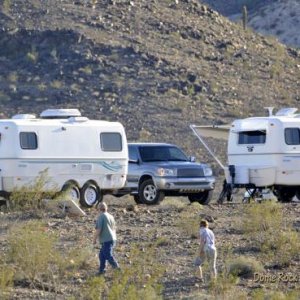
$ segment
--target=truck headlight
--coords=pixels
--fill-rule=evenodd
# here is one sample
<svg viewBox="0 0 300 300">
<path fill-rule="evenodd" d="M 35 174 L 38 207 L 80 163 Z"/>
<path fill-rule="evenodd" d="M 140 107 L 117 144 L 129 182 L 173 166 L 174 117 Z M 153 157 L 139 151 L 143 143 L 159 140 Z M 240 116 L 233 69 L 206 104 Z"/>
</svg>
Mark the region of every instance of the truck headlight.
<svg viewBox="0 0 300 300">
<path fill-rule="evenodd" d="M 159 168 L 158 167 L 157 172 L 158 176 L 176 176 L 176 171 L 175 169 Z"/>
<path fill-rule="evenodd" d="M 209 167 L 204 167 L 204 176 L 212 176 L 213 174 L 212 169 Z"/>
</svg>

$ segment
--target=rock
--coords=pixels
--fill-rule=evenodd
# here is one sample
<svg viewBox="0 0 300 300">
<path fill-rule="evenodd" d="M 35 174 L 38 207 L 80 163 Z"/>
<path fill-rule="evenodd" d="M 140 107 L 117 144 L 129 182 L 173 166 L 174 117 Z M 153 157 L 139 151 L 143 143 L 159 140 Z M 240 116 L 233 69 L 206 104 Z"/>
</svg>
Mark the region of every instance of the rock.
<svg viewBox="0 0 300 300">
<path fill-rule="evenodd" d="M 126 209 L 128 212 L 133 212 L 137 213 L 139 210 L 138 206 L 137 205 L 133 205 L 131 204 L 127 206 Z"/>
</svg>

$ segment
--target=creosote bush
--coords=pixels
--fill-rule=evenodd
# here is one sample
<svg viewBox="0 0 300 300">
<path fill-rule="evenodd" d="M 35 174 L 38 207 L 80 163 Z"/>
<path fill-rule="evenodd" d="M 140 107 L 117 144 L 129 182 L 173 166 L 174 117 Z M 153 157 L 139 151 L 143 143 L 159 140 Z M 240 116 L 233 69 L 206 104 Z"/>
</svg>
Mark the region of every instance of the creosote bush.
<svg viewBox="0 0 300 300">
<path fill-rule="evenodd" d="M 54 233 L 50 231 L 46 224 L 41 221 L 33 220 L 18 224 L 11 228 L 8 240 L 8 247 L 7 254 L 0 264 L 0 285 L 3 290 L 11 284 L 13 280 L 23 281 L 27 282 L 33 287 L 37 285 L 43 289 L 49 289 L 55 292 L 59 291 L 61 283 L 68 278 L 73 278 L 75 273 L 81 270 L 90 270 L 92 265 L 91 260 L 93 258 L 92 251 L 84 248 L 73 248 L 69 251 L 62 251 L 57 247 L 58 243 L 58 237 Z"/>
<path fill-rule="evenodd" d="M 292 228 L 283 217 L 282 205 L 276 202 L 269 201 L 262 203 L 253 203 L 246 207 L 245 212 L 244 221 L 241 229 L 247 234 L 252 244 L 262 252 L 268 260 L 271 259 L 275 263 L 281 266 L 288 265 L 292 259 L 299 257 L 300 240 L 299 233 Z"/>
<path fill-rule="evenodd" d="M 177 226 L 181 228 L 187 235 L 193 238 L 197 238 L 200 224 L 201 218 L 198 213 L 202 210 L 202 205 L 196 202 L 194 202 L 189 205 L 185 207 L 183 211 L 180 213 L 180 217 L 178 219 Z"/>
<path fill-rule="evenodd" d="M 39 176 L 36 177 L 31 184 L 29 184 L 19 187 L 14 188 L 9 197 L 10 207 L 14 210 L 20 210 L 20 209 L 24 210 L 29 209 L 37 210 L 43 208 L 43 204 L 42 200 L 52 198 L 56 196 L 58 192 L 58 190 L 50 181 L 48 174 L 48 170 L 46 168 L 44 171 L 40 172 Z M 51 188 L 48 187 L 51 186 Z"/>
<path fill-rule="evenodd" d="M 139 245 L 133 245 L 132 249 L 128 256 L 128 260 L 124 263 L 124 267 L 121 263 L 122 271 L 114 271 L 112 279 L 107 280 L 101 277 L 91 278 L 86 283 L 82 297 L 85 299 L 91 299 L 128 300 L 151 299 L 161 299 L 162 288 L 160 281 L 165 271 L 165 267 L 155 260 L 155 252 L 158 251 L 155 245 L 144 245 L 144 248 Z"/>
<path fill-rule="evenodd" d="M 252 278 L 254 275 L 254 273 L 262 273 L 264 269 L 262 265 L 257 259 L 250 257 L 240 256 L 240 257 L 233 259 L 228 262 L 228 272 L 229 274 L 244 278 Z"/>
<path fill-rule="evenodd" d="M 51 274 L 50 269 L 51 267 L 60 256 L 54 246 L 56 239 L 54 235 L 46 232 L 45 224 L 39 221 L 30 221 L 26 223 L 14 226 L 11 230 L 8 241 L 9 242 L 8 261 L 13 263 L 16 268 L 16 274 L 22 278 L 24 278 L 32 283 L 36 281 L 43 281 L 41 277 L 47 277 Z"/>
<path fill-rule="evenodd" d="M 13 283 L 14 272 L 13 268 L 2 261 L 0 261 L 0 299 L 9 299 L 10 297 L 10 289 Z"/>
<path fill-rule="evenodd" d="M 251 299 L 260 300 L 298 300 L 300 295 L 300 290 L 298 289 L 288 292 L 285 293 L 281 291 L 266 291 L 262 289 L 257 289 L 259 290 L 255 290 L 251 295 Z"/>
</svg>

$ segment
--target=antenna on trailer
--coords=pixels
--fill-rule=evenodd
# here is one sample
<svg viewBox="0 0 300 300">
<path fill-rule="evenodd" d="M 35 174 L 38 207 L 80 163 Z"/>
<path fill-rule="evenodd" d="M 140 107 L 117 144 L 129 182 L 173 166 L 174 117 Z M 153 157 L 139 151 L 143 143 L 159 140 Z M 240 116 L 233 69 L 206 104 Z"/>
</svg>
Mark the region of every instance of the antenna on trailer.
<svg viewBox="0 0 300 300">
<path fill-rule="evenodd" d="M 263 107 L 268 110 L 269 116 L 269 117 L 274 115 L 273 114 L 274 107 Z"/>
</svg>

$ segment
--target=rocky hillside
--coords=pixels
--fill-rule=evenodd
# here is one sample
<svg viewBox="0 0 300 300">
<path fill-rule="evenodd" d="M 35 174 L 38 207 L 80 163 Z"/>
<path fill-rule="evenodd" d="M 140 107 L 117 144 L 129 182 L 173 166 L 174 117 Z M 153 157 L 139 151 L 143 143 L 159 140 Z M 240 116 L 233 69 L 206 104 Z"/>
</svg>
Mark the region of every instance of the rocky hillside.
<svg viewBox="0 0 300 300">
<path fill-rule="evenodd" d="M 297 0 L 266 0 L 262 1 L 256 0 L 231 0 L 227 1 L 217 0 L 204 0 L 204 2 L 217 11 L 235 21 L 241 22 L 243 5 L 247 7 L 248 15 L 248 25 L 257 32 L 258 32 L 266 36 L 275 36 L 280 42 L 293 47 L 300 48 L 300 41 L 298 32 L 300 20 L 300 2 Z"/>
<path fill-rule="evenodd" d="M 74 0 L 55 0 L 49 1 L 27 0 L 2 0 L 0 20 L 0 105 L 1 117 L 7 117 L 20 112 L 38 113 L 47 108 L 70 107 L 79 108 L 87 117 L 120 121 L 125 125 L 129 140 L 145 140 L 174 142 L 185 148 L 189 153 L 204 157 L 204 151 L 199 150 L 199 144 L 189 129 L 189 124 L 226 123 L 238 118 L 256 114 L 263 115 L 265 106 L 297 106 L 300 99 L 299 83 L 300 75 L 300 52 L 286 47 L 271 38 L 263 37 L 242 29 L 240 25 L 234 24 L 211 9 L 195 0 L 141 0 L 137 1 L 113 0 L 100 1 Z M 224 145 L 217 145 L 216 150 L 224 151 Z"/>
<path fill-rule="evenodd" d="M 300 2 L 296 0 L 284 1 L 281 0 L 276 2 L 269 5 L 263 7 L 255 12 L 251 13 L 249 20 L 249 25 L 256 31 L 262 34 L 267 35 L 272 35 L 277 37 L 282 43 L 295 47 L 300 48 L 300 39 L 299 35 L 300 21 Z"/>
<path fill-rule="evenodd" d="M 248 10 L 252 11 L 256 11 L 262 7 L 275 2 L 278 0 L 229 0 L 225 1 L 221 0 L 202 0 L 202 2 L 208 4 L 210 7 L 224 15 L 227 16 L 238 14 L 240 14 L 242 10 L 243 6 L 246 6 Z"/>
</svg>

